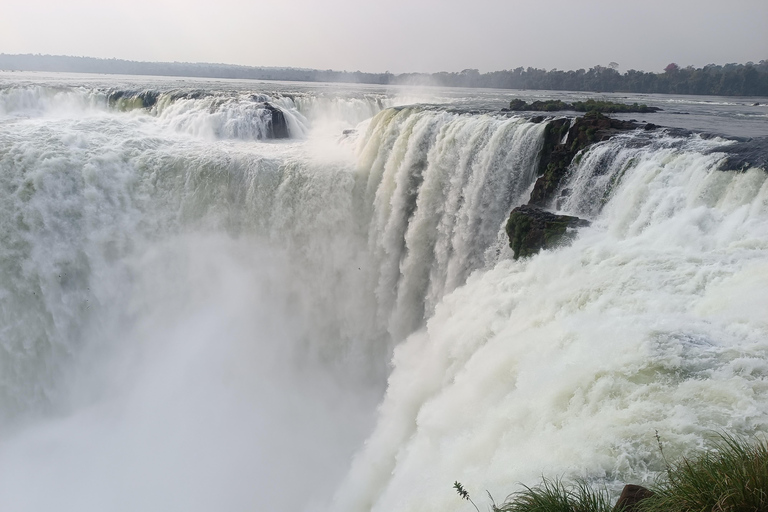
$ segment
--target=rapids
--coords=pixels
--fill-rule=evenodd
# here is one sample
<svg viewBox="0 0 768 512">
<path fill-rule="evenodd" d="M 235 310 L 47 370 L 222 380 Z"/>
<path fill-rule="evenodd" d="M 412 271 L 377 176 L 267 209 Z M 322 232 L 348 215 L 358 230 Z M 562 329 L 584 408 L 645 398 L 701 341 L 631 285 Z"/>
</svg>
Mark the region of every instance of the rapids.
<svg viewBox="0 0 768 512">
<path fill-rule="evenodd" d="M 669 458 L 706 445 L 716 431 L 758 436 L 768 429 L 768 177 L 764 169 L 722 170 L 731 139 L 675 130 L 625 133 L 593 146 L 576 160 L 550 208 L 591 220 L 571 245 L 514 261 L 503 227 L 511 209 L 528 201 L 547 124 L 491 111 L 492 96 L 403 90 L 150 79 L 3 78 L 0 86 L 0 506 L 3 510 L 261 510 L 410 511 L 467 509 L 450 486 L 460 480 L 476 500 L 487 489 L 498 499 L 545 476 L 583 477 L 615 489 L 623 482 L 649 483 L 664 466 L 654 436 L 658 430 Z M 267 102 L 285 116 L 290 139 L 270 141 Z M 752 118 L 750 131 L 768 124 Z"/>
</svg>

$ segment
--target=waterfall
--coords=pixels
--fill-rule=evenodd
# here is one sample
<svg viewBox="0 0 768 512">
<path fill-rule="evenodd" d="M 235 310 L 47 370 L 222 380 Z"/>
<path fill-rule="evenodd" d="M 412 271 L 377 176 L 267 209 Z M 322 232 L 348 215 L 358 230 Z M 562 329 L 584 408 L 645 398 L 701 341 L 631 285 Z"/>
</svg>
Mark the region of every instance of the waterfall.
<svg viewBox="0 0 768 512">
<path fill-rule="evenodd" d="M 600 486 L 650 482 L 664 467 L 655 436 L 657 430 L 670 458 L 707 445 L 711 432 L 757 435 L 767 428 L 768 330 L 765 305 L 768 270 L 768 173 L 760 168 L 724 171 L 725 149 L 735 142 L 670 130 L 624 132 L 578 153 L 547 208 L 592 221 L 568 244 L 514 261 L 504 229 L 510 210 L 526 203 L 535 184 L 548 121 L 440 105 L 412 104 L 393 93 L 360 89 L 337 94 L 294 87 L 165 83 L 72 85 L 53 83 L 0 86 L 0 508 L 12 510 L 209 510 L 213 508 L 358 511 L 459 510 L 464 506 L 450 487 L 458 479 L 474 497 L 488 489 L 497 500 L 542 476 L 584 477 Z M 268 137 L 274 108 L 284 116 L 289 137 L 278 141 Z"/>
<path fill-rule="evenodd" d="M 572 245 L 519 261 L 503 260 L 486 272 L 473 274 L 465 286 L 444 297 L 425 326 L 396 348 L 386 394 L 374 432 L 360 452 L 337 498 L 338 510 L 457 510 L 461 503 L 451 491 L 451 483 L 459 479 L 474 497 L 486 490 L 503 499 L 521 483 L 533 485 L 542 477 L 581 477 L 619 487 L 625 482 L 648 483 L 665 467 L 654 434 L 662 436 L 669 458 L 704 447 L 719 430 L 748 436 L 765 431 L 767 414 L 768 329 L 763 291 L 768 283 L 768 176 L 763 168 L 727 173 L 718 168 L 725 155 L 709 151 L 724 142 L 690 138 L 631 133 L 594 146 L 573 165 L 560 206 L 564 212 L 593 218 L 592 227 L 584 228 Z"/>
<path fill-rule="evenodd" d="M 376 293 L 381 309 L 392 316 L 388 321 L 395 339 L 400 339 L 422 324 L 445 293 L 462 284 L 471 271 L 491 265 L 496 262 L 507 243 L 497 243 L 503 236 L 503 225 L 511 208 L 524 201 L 524 192 L 532 185 L 544 127 L 519 118 L 499 119 L 488 116 L 470 116 L 407 108 L 382 112 L 370 124 L 360 147 L 358 166 L 367 172 L 365 205 L 372 205 L 372 218 L 368 235 L 372 256 L 380 263 Z"/>
</svg>

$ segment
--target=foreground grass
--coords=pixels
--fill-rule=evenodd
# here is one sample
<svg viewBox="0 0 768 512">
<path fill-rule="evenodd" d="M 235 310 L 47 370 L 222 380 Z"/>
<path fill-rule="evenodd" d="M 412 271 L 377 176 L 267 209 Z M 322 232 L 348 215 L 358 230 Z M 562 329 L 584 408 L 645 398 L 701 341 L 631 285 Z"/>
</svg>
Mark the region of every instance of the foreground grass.
<svg viewBox="0 0 768 512">
<path fill-rule="evenodd" d="M 567 486 L 563 481 L 545 479 L 541 485 L 531 488 L 527 487 L 523 490 L 510 496 L 502 505 L 492 507 L 494 512 L 611 512 L 612 507 L 608 492 L 604 490 L 594 490 L 586 482 L 580 481 Z"/>
<path fill-rule="evenodd" d="M 683 458 L 668 465 L 666 473 L 652 488 L 653 496 L 639 502 L 633 509 L 638 512 L 768 512 L 768 444 L 763 440 L 751 442 L 746 440 L 723 435 L 712 450 L 691 458 Z M 535 487 L 527 487 L 522 491 L 509 496 L 501 506 L 492 505 L 493 512 L 612 512 L 622 512 L 614 507 L 606 489 L 596 490 L 583 481 L 567 484 L 560 480 L 544 479 L 543 483 Z"/>
<path fill-rule="evenodd" d="M 715 449 L 691 459 L 685 458 L 670 465 L 666 477 L 653 490 L 656 495 L 640 503 L 642 512 L 710 512 L 768 512 L 768 446 L 765 441 L 751 443 L 729 436 L 721 436 L 720 441 L 716 444 Z"/>
</svg>

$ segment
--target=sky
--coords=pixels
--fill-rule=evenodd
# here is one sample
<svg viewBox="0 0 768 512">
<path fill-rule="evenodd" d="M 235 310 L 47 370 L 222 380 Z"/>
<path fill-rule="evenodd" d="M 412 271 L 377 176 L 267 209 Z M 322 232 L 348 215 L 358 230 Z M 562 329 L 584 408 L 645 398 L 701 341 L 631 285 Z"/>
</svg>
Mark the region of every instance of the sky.
<svg viewBox="0 0 768 512">
<path fill-rule="evenodd" d="M 210 62 L 258 66 L 272 66 L 396 73 L 454 71 L 472 68 L 485 72 L 522 66 L 566 70 L 619 63 L 619 70 L 661 71 L 669 62 L 698 66 L 768 59 L 768 0 L 492 0 L 12 0 L 4 0 L 0 20 L 0 53 L 32 53 L 155 61 Z"/>
</svg>

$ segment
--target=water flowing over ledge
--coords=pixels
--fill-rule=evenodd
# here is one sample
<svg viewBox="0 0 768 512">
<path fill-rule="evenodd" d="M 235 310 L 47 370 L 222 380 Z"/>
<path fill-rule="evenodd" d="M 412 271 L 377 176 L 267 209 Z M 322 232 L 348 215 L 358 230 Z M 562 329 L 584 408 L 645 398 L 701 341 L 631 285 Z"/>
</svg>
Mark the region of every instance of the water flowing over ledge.
<svg viewBox="0 0 768 512">
<path fill-rule="evenodd" d="M 592 221 L 566 245 L 513 261 L 504 226 L 511 210 L 530 201 L 550 119 L 537 120 L 435 105 L 390 106 L 397 100 L 360 93 L 344 97 L 288 93 L 160 92 L 150 106 L 142 89 L 109 102 L 110 90 L 41 86 L 2 89 L 0 103 L 0 504 L 42 511 L 66 502 L 88 511 L 122 503 L 125 509 L 169 507 L 183 497 L 190 511 L 212 506 L 360 510 L 458 510 L 462 506 L 449 487 L 457 478 L 475 495 L 485 489 L 504 497 L 518 482 L 536 483 L 541 474 L 586 476 L 594 481 L 646 481 L 663 468 L 652 434 L 662 431 L 672 457 L 704 445 L 711 429 L 749 435 L 767 430 L 768 334 L 765 311 L 768 269 L 768 174 L 758 167 L 727 171 L 728 149 L 747 143 L 673 130 L 629 131 L 590 146 L 575 157 L 545 208 Z M 260 139 L 264 101 L 284 111 L 292 138 L 278 141 Z"/>
<path fill-rule="evenodd" d="M 491 270 L 473 275 L 467 284 L 442 299 L 425 327 L 395 349 L 394 366 L 375 432 L 359 455 L 337 499 L 341 510 L 413 510 L 457 508 L 455 497 L 444 489 L 460 475 L 462 482 L 477 482 L 471 490 L 477 495 L 487 488 L 496 496 L 509 494 L 513 482 L 534 482 L 543 474 L 574 474 L 618 483 L 632 479 L 645 482 L 664 467 L 655 448 L 654 431 L 660 430 L 680 454 L 701 445 L 712 430 L 725 429 L 749 435 L 765 431 L 766 356 L 768 327 L 762 297 L 768 273 L 768 183 L 765 169 L 753 168 L 735 172 L 722 171 L 728 141 L 664 131 L 628 132 L 592 146 L 574 162 L 549 207 L 593 221 L 592 227 L 583 228 L 573 245 L 517 262 L 502 260 Z"/>
</svg>

